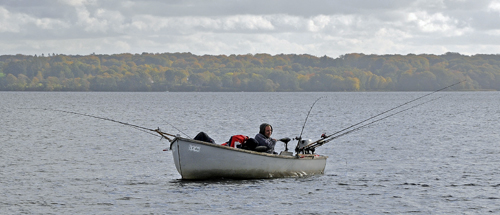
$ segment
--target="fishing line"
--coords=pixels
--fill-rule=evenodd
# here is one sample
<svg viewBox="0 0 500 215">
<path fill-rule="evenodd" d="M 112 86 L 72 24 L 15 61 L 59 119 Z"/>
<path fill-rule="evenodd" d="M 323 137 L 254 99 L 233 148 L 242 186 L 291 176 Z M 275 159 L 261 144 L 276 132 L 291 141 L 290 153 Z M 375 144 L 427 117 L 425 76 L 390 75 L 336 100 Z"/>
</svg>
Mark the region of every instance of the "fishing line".
<svg viewBox="0 0 500 215">
<path fill-rule="evenodd" d="M 181 130 L 176 127 L 167 121 L 163 119 L 162 118 L 163 121 L 178 131 L 183 134 L 187 137 L 191 139 L 192 139 L 192 138 Z"/>
<path fill-rule="evenodd" d="M 155 129 L 152 129 L 124 122 L 118 121 L 113 119 L 96 116 L 88 114 L 86 114 L 70 111 L 61 110 L 44 108 L 19 108 L 22 109 L 31 109 L 44 110 L 60 112 L 78 115 L 83 116 L 90 117 L 102 120 L 109 121 L 116 123 L 122 124 L 123 125 L 130 126 L 138 130 L 156 136 L 160 135 L 159 136 L 168 140 L 172 143 L 172 139 L 168 138 L 167 136 L 175 137 L 177 136 L 168 133 L 162 132 L 159 128 Z M 150 133 L 154 132 L 158 134 Z"/>
<path fill-rule="evenodd" d="M 320 139 L 311 143 L 304 147 L 305 148 L 323 141 L 333 136 L 348 130 L 364 123 L 378 117 L 383 115 L 389 112 L 416 101 L 433 94 L 444 90 L 459 84 L 463 82 L 465 82 L 465 80 L 463 80 L 448 86 L 442 88 L 432 92 L 419 97 L 404 103 L 393 108 L 387 110 L 360 122 L 352 125 L 348 127 L 329 135 L 322 135 L 322 139 Z"/>
</svg>

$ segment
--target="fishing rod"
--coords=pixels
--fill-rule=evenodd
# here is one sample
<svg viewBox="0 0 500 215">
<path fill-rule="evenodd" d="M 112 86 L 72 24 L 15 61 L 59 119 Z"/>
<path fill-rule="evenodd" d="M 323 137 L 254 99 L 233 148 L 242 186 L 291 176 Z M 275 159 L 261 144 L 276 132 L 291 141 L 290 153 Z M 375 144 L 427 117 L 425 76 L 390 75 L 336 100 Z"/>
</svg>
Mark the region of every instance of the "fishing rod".
<svg viewBox="0 0 500 215">
<path fill-rule="evenodd" d="M 318 140 L 307 145 L 306 147 L 322 140 L 338 134 L 350 129 L 361 124 L 378 117 L 396 109 L 409 104 L 416 101 L 431 95 L 433 94 L 444 90 L 459 84 L 463 82 L 465 82 L 465 80 L 463 80 L 453 84 L 434 91 L 409 101 L 397 106 L 382 112 L 378 114 L 367 119 L 352 125 L 348 127 L 329 135 L 322 135 L 322 139 Z"/>
<path fill-rule="evenodd" d="M 407 109 L 398 112 L 374 121 L 356 128 L 355 127 L 375 118 L 383 115 L 389 112 L 406 105 L 438 92 L 447 89 L 463 82 L 466 80 L 463 80 L 458 82 L 440 89 L 424 95 L 417 98 L 409 101 L 376 115 L 341 130 L 329 135 L 324 135 L 326 134 L 321 135 L 321 139 L 317 140 L 306 145 L 302 147 L 296 149 L 297 152 L 307 153 L 311 152 L 314 153 L 315 148 L 324 144 L 347 134 L 358 130 L 370 124 L 372 124 L 381 120 L 413 108 L 421 105 L 427 103 L 425 102 Z M 437 99 L 433 99 L 428 102 L 436 100 Z"/>
<path fill-rule="evenodd" d="M 300 134 L 299 136 L 294 138 L 296 140 L 298 140 L 297 144 L 295 148 L 295 151 L 298 151 L 300 148 L 302 139 L 302 135 L 306 124 L 311 111 L 317 102 L 324 97 L 320 97 L 314 101 L 308 112 Z M 288 148 L 287 145 L 290 140 L 290 138 L 284 138 L 279 140 L 285 143 L 285 151 L 288 152 Z"/>
<path fill-rule="evenodd" d="M 391 114 L 384 117 L 358 127 L 352 129 L 345 132 L 329 138 L 327 139 L 322 139 L 303 148 L 306 151 L 310 150 L 311 151 L 320 146 L 331 141 L 340 137 L 346 135 L 355 131 L 357 131 L 361 130 L 361 129 L 380 121 L 393 116 L 409 110 L 425 104 L 439 99 L 443 97 L 438 97 L 422 103 L 417 104 L 408 108 Z"/>
<path fill-rule="evenodd" d="M 177 137 L 175 135 L 164 132 L 161 131 L 160 128 L 154 129 L 152 129 L 124 122 L 108 118 L 101 117 L 88 114 L 86 114 L 70 111 L 61 110 L 44 108 L 23 108 L 26 109 L 37 109 L 53 111 L 61 112 L 66 113 L 83 116 L 90 117 L 102 120 L 114 122 L 114 123 L 118 123 L 123 125 L 130 126 L 136 129 L 147 133 L 153 135 L 158 136 L 155 134 L 149 132 L 154 132 L 158 134 L 159 134 L 159 136 L 166 139 L 170 142 L 172 142 L 172 139 L 167 136 L 175 137 L 173 138 Z"/>
<path fill-rule="evenodd" d="M 324 97 L 320 97 L 316 100 L 315 101 L 310 108 L 308 112 L 304 123 L 300 134 L 299 136 L 294 139 L 296 139 L 300 141 L 302 137 L 303 131 L 307 122 L 309 116 L 311 111 L 314 106 L 319 100 L 323 98 Z"/>
<path fill-rule="evenodd" d="M 459 82 L 458 82 L 443 88 L 437 90 L 419 97 L 410 101 L 404 103 L 393 108 L 387 110 L 360 122 L 350 126 L 346 128 L 329 135 L 327 135 L 323 138 L 327 138 L 329 137 L 337 134 L 356 126 L 375 118 L 394 110 L 403 106 L 407 105 L 411 103 L 438 92 L 442 91 L 446 89 L 464 82 L 464 80 Z"/>
</svg>

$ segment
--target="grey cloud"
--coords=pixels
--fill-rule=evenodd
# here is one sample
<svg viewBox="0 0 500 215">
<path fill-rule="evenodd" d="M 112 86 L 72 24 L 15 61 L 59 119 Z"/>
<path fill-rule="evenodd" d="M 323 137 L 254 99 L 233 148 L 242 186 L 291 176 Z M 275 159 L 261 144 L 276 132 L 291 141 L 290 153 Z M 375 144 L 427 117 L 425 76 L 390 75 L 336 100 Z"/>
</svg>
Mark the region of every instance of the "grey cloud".
<svg viewBox="0 0 500 215">
<path fill-rule="evenodd" d="M 34 1 L 30 0 L 7 0 L 1 2 L 0 5 L 5 8 L 12 13 L 19 13 L 28 14 L 31 16 L 39 18 L 45 18 L 64 19 L 72 17 L 75 11 L 73 7 L 69 5 L 65 4 L 61 4 L 60 2 L 52 0 L 38 0 Z"/>
<path fill-rule="evenodd" d="M 353 0 L 349 1 L 337 0 L 311 0 L 307 1 L 299 0 L 275 0 L 271 1 L 267 0 L 243 1 L 226 0 L 212 1 L 199 0 L 179 1 L 169 1 L 155 0 L 145 1 L 137 0 L 125 2 L 116 0 L 114 1 L 105 1 L 99 4 L 103 7 L 111 9 L 118 7 L 128 15 L 141 14 L 150 14 L 167 17 L 174 16 L 226 16 L 242 14 L 264 15 L 269 14 L 284 14 L 308 17 L 320 14 L 330 15 L 335 14 L 370 13 L 378 11 L 386 11 L 403 9 L 411 7 L 411 0 Z"/>
<path fill-rule="evenodd" d="M 500 13 L 496 12 L 478 12 L 470 16 L 468 24 L 469 24 L 474 28 L 478 30 L 500 29 Z"/>
</svg>

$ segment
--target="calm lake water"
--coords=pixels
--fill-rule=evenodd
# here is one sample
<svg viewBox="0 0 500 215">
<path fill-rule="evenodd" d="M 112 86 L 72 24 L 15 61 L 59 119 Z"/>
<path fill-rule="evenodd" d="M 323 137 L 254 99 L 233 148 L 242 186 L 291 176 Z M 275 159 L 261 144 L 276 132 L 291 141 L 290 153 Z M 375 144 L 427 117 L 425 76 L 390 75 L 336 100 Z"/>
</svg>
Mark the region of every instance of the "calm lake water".
<svg viewBox="0 0 500 215">
<path fill-rule="evenodd" d="M 324 96 L 313 108 L 304 130 L 303 137 L 317 140 L 322 133 L 332 133 L 423 95 L 429 92 L 282 93 L 140 93 L 54 92 L 0 92 L 0 214 L 263 214 L 479 214 L 500 213 L 500 92 L 440 92 L 425 98 L 443 97 L 438 100 L 422 105 L 335 140 L 319 148 L 317 153 L 329 156 L 324 175 L 300 178 L 287 178 L 264 180 L 183 181 L 176 171 L 170 151 L 161 151 L 169 145 L 168 141 L 130 127 L 107 121 L 67 113 L 28 108 L 55 109 L 95 115 L 154 129 L 159 127 L 166 132 L 194 137 L 199 131 L 205 131 L 219 143 L 227 141 L 231 135 L 240 134 L 255 136 L 260 124 L 266 122 L 273 125 L 275 138 L 299 136 L 309 108 L 317 98 Z M 283 151 L 284 145 L 278 142 L 276 151 Z"/>
</svg>

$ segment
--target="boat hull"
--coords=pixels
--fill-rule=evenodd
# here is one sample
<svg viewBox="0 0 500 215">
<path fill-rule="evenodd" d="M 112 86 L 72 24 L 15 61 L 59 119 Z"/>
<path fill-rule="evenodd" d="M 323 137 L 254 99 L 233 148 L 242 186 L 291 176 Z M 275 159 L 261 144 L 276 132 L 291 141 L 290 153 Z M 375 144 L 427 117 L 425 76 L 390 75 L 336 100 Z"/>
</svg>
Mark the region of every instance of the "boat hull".
<svg viewBox="0 0 500 215">
<path fill-rule="evenodd" d="M 172 143 L 170 147 L 173 155 L 175 165 L 182 178 L 182 179 L 197 180 L 222 178 L 243 179 L 277 178 L 282 177 L 298 177 L 319 174 L 323 174 L 326 164 L 327 156 L 313 155 L 303 155 L 295 156 L 277 155 L 233 148 L 194 140 L 183 138 L 176 138 Z"/>
</svg>

